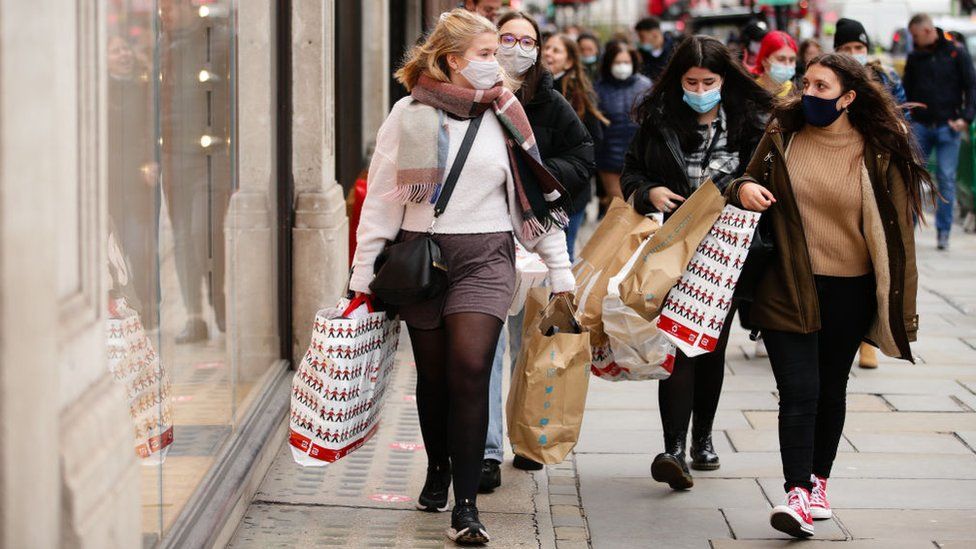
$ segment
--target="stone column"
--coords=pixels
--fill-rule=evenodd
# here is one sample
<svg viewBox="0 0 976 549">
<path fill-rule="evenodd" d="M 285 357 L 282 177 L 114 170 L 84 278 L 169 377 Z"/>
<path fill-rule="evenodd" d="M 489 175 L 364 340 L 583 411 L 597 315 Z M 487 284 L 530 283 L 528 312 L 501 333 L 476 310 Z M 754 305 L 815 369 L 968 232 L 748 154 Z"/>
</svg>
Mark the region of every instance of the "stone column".
<svg viewBox="0 0 976 549">
<path fill-rule="evenodd" d="M 316 311 L 323 307 L 333 305 L 344 289 L 348 278 L 348 223 L 342 189 L 335 180 L 334 125 L 334 28 L 335 0 L 295 0 L 292 5 L 293 121 L 293 168 L 296 198 L 293 234 L 293 361 L 301 359 L 310 341 L 311 325 Z"/>
<path fill-rule="evenodd" d="M 364 156 L 375 144 L 376 134 L 388 114 L 390 65 L 389 60 L 390 53 L 389 34 L 389 0 L 363 0 L 363 45 L 362 54 L 363 88 L 363 150 Z"/>
<path fill-rule="evenodd" d="M 277 188 L 276 171 L 276 130 L 275 3 L 271 0 L 249 0 L 238 4 L 238 110 L 238 190 L 232 195 L 225 223 L 227 316 L 229 359 L 239 381 L 252 382 L 265 372 L 278 355 L 276 260 L 276 239 L 272 221 Z"/>
</svg>

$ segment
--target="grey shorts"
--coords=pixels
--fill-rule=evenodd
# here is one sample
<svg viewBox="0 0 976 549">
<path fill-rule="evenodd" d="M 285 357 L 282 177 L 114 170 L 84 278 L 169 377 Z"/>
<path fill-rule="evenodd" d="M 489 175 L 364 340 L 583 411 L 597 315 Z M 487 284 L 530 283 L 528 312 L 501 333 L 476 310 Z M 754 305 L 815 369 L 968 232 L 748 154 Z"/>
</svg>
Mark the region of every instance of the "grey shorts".
<svg viewBox="0 0 976 549">
<path fill-rule="evenodd" d="M 507 232 L 474 234 L 434 234 L 434 240 L 439 246 L 448 268 L 448 288 L 445 293 L 431 300 L 399 308 L 400 318 L 413 328 L 427 330 L 441 328 L 444 316 L 464 312 L 477 312 L 497 317 L 504 322 L 512 302 L 515 286 L 515 246 L 512 233 Z M 421 237 L 424 233 L 401 231 L 396 242 L 405 242 Z"/>
</svg>

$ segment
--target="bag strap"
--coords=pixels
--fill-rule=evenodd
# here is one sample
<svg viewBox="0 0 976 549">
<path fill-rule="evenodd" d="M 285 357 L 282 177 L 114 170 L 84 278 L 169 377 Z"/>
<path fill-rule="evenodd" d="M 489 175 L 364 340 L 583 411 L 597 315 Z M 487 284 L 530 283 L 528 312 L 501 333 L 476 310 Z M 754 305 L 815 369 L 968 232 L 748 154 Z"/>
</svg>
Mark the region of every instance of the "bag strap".
<svg viewBox="0 0 976 549">
<path fill-rule="evenodd" d="M 481 123 L 484 114 L 471 120 L 447 178 L 442 188 L 439 196 L 434 208 L 434 217 L 435 219 L 443 213 L 452 194 Z"/>
</svg>

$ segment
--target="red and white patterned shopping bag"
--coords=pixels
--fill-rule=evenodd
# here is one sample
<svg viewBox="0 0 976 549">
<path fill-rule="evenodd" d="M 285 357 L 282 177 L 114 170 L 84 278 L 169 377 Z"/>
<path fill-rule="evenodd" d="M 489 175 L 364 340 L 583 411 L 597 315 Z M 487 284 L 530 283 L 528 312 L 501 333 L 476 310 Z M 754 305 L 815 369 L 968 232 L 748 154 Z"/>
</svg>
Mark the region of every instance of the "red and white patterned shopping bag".
<svg viewBox="0 0 976 549">
<path fill-rule="evenodd" d="M 385 394 L 391 380 L 399 337 L 400 327 L 398 319 L 389 319 L 386 312 L 374 312 L 369 297 L 364 296 L 353 300 L 341 300 L 337 306 L 319 311 L 315 319 L 311 344 L 293 379 L 291 401 L 290 435 L 289 440 L 296 463 L 305 466 L 323 466 L 335 461 L 361 447 L 377 430 Z"/>
<path fill-rule="evenodd" d="M 164 460 L 170 446 L 174 441 L 174 431 L 172 413 L 172 386 L 166 371 L 162 367 L 157 353 L 141 322 L 138 313 L 129 306 L 123 297 L 111 301 L 109 305 L 109 317 L 106 324 L 106 349 L 109 368 L 115 381 L 124 387 L 128 401 L 130 414 L 135 434 L 135 451 L 145 464 L 157 464 Z"/>
<path fill-rule="evenodd" d="M 726 316 L 731 306 L 735 286 L 747 257 L 750 244 L 761 214 L 740 209 L 728 204 L 697 249 L 676 286 L 669 292 L 658 320 L 658 327 L 689 357 L 697 356 L 714 350 L 723 327 Z"/>
</svg>

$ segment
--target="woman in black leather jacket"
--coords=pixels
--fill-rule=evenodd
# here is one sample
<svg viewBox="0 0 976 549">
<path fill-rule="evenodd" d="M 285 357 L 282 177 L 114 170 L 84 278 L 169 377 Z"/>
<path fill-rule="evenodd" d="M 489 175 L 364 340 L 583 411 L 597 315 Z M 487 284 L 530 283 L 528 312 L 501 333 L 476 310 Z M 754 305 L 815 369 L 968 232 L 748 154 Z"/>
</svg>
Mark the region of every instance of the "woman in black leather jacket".
<svg viewBox="0 0 976 549">
<path fill-rule="evenodd" d="M 690 36 L 681 43 L 650 94 L 637 108 L 640 129 L 626 154 L 621 182 L 625 197 L 633 196 L 635 206 L 640 213 L 663 212 L 666 218 L 696 189 L 710 179 L 721 189 L 743 173 L 763 133 L 772 99 L 734 59 L 724 44 L 710 37 Z M 686 437 L 690 419 L 694 416 L 691 451 L 693 469 L 714 470 L 720 466 L 712 444 L 711 431 L 723 381 L 730 317 L 714 352 L 691 359 L 679 351 L 672 376 L 659 384 L 659 402 L 666 450 L 655 458 L 652 468 L 653 479 L 667 483 L 674 489 L 689 489 L 694 484 L 685 460 Z"/>
</svg>

